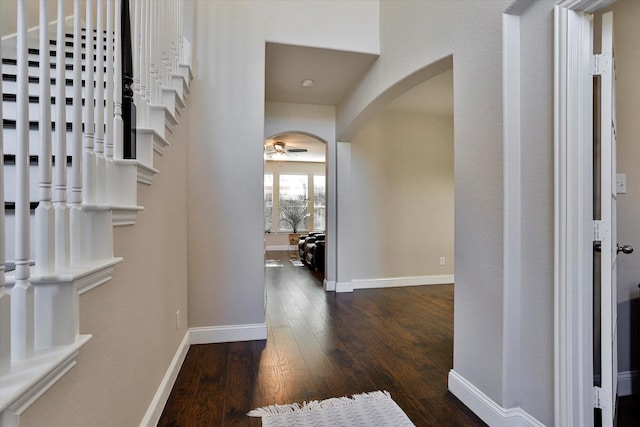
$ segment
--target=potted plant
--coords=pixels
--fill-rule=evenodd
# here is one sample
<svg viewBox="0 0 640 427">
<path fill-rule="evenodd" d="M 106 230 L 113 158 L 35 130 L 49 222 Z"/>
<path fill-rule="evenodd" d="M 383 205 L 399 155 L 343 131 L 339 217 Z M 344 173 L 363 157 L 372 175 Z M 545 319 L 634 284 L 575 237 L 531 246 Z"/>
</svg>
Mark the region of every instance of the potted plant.
<svg viewBox="0 0 640 427">
<path fill-rule="evenodd" d="M 281 217 L 280 222 L 286 224 L 292 229 L 293 233 L 289 234 L 289 242 L 291 246 L 297 244 L 299 237 L 298 229 L 310 215 L 308 212 L 308 198 L 302 196 L 291 198 L 284 198 L 280 199 L 280 209 Z"/>
</svg>

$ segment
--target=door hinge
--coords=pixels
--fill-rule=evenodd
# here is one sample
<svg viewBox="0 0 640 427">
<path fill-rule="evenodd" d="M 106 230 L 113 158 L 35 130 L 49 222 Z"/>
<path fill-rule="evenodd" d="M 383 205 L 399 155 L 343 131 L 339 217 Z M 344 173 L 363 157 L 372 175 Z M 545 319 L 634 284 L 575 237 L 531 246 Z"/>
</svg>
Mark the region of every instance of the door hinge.
<svg viewBox="0 0 640 427">
<path fill-rule="evenodd" d="M 600 220 L 594 220 L 593 223 L 593 240 L 594 242 L 601 241 L 601 231 L 602 221 Z"/>
<path fill-rule="evenodd" d="M 600 387 L 594 386 L 593 389 L 594 393 L 593 398 L 593 402 L 594 408 L 609 408 L 611 400 L 610 401 L 609 395 L 606 390 Z"/>
<path fill-rule="evenodd" d="M 596 54 L 592 56 L 592 75 L 597 76 L 610 72 L 611 68 L 611 55 L 607 53 L 602 54 Z"/>
</svg>

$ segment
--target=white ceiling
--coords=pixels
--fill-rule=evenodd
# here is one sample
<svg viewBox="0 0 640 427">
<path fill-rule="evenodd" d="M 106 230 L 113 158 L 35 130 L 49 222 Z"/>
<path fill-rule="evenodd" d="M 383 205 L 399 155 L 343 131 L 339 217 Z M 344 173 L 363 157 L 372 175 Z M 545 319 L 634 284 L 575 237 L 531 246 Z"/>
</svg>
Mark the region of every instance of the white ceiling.
<svg viewBox="0 0 640 427">
<path fill-rule="evenodd" d="M 266 102 L 279 102 L 324 105 L 338 105 L 366 72 L 377 58 L 376 55 L 327 49 L 268 43 L 266 44 L 265 98 Z M 302 82 L 306 78 L 314 81 L 315 85 L 311 88 L 302 87 Z"/>
<path fill-rule="evenodd" d="M 317 48 L 267 43 L 266 52 L 265 102 L 275 102 L 322 105 L 338 105 L 357 83 L 377 59 L 377 55 Z M 386 107 L 386 111 L 393 111 L 445 115 L 453 115 L 453 72 L 449 70 L 415 87 L 399 97 Z M 286 161 L 325 162 L 325 144 L 309 136 L 300 134 L 285 134 L 264 142 L 266 146 L 276 140 L 285 142 L 287 148 L 306 148 L 308 152 L 288 156 Z M 303 88 L 302 81 L 306 79 L 314 80 L 314 88 Z"/>
</svg>

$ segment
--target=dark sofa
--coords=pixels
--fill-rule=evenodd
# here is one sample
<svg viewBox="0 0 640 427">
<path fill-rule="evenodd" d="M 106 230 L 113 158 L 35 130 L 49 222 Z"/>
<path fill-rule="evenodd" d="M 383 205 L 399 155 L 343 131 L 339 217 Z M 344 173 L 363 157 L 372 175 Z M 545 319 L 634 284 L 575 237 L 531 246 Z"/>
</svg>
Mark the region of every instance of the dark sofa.
<svg viewBox="0 0 640 427">
<path fill-rule="evenodd" d="M 325 234 L 322 232 L 312 232 L 307 235 L 300 237 L 298 247 L 300 259 L 306 266 L 314 270 L 324 273 L 325 259 Z"/>
</svg>

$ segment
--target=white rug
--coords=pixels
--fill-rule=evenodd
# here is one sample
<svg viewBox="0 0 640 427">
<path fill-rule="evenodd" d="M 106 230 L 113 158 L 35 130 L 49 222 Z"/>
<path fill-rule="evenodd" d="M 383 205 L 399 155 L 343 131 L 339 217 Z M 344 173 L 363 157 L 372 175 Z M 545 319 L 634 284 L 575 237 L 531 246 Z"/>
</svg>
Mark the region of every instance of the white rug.
<svg viewBox="0 0 640 427">
<path fill-rule="evenodd" d="M 333 398 L 321 401 L 305 402 L 302 406 L 296 403 L 285 405 L 274 405 L 253 410 L 247 414 L 253 417 L 262 417 L 262 425 L 266 427 L 301 427 L 313 426 L 317 427 L 332 426 L 392 427 L 415 426 L 397 404 L 393 401 L 389 392 L 385 391 L 377 391 L 368 393 L 358 394 L 351 397 Z"/>
</svg>

